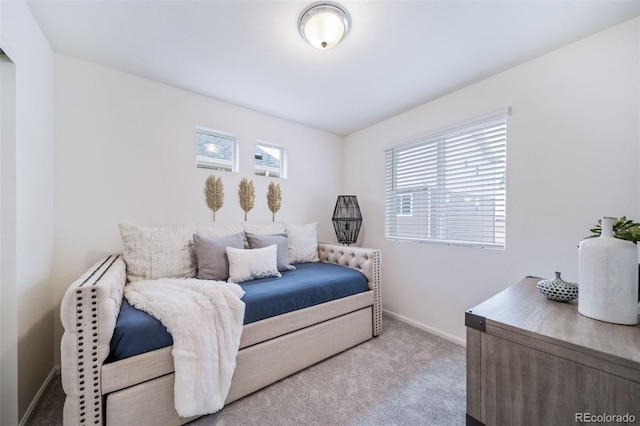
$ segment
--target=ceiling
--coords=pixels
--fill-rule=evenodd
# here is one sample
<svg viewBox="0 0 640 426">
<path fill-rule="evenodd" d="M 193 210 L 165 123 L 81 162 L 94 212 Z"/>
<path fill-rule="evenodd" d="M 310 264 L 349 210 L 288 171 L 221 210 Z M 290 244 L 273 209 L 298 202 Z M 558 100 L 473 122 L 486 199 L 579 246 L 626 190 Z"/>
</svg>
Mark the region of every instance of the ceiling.
<svg viewBox="0 0 640 426">
<path fill-rule="evenodd" d="M 352 27 L 347 37 L 333 50 L 320 51 L 305 43 L 296 29 L 299 15 L 311 1 L 86 1 L 27 0 L 28 5 L 55 52 L 69 55 L 198 93 L 339 135 L 347 135 L 538 56 L 639 15 L 640 1 L 340 1 L 352 16 Z"/>
</svg>

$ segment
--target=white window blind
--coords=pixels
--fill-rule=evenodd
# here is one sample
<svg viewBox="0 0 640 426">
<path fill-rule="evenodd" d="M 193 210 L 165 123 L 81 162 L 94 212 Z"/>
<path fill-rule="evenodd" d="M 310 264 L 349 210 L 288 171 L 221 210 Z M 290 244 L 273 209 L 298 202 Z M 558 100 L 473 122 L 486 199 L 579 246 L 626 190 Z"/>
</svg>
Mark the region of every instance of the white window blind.
<svg viewBox="0 0 640 426">
<path fill-rule="evenodd" d="M 423 242 L 434 242 L 496 248 L 504 248 L 505 241 L 506 197 L 506 145 L 508 108 L 504 112 L 436 134 L 423 136 L 404 144 L 386 150 L 385 234 L 387 239 Z"/>
</svg>

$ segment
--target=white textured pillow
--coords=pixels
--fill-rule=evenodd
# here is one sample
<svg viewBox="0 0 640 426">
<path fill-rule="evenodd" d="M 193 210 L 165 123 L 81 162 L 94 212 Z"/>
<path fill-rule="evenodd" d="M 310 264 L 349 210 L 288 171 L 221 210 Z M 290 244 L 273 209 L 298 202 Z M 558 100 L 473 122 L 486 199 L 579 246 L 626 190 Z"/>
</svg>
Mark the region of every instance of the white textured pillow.
<svg viewBox="0 0 640 426">
<path fill-rule="evenodd" d="M 119 227 L 122 241 L 124 248 L 123 255 L 126 266 L 128 281 L 166 278 L 196 277 L 196 266 L 191 241 L 196 226 L 188 225 L 161 227 L 154 227 L 131 224 L 120 224 Z"/>
<path fill-rule="evenodd" d="M 315 262 L 319 262 L 318 251 L 317 222 L 304 225 L 285 224 L 285 227 L 289 242 L 289 259 L 291 263 Z"/>
<path fill-rule="evenodd" d="M 285 232 L 285 224 L 281 222 L 271 222 L 273 223 L 255 224 L 244 223 L 244 232 L 259 235 L 279 234 Z"/>
<path fill-rule="evenodd" d="M 244 232 L 243 224 L 236 224 L 234 225 L 197 225 L 196 230 L 196 234 L 207 237 L 223 237 L 240 233 Z"/>
<path fill-rule="evenodd" d="M 119 224 L 121 239 L 124 247 L 123 254 L 127 271 L 127 280 L 132 281 L 165 278 L 196 278 L 196 260 L 192 237 L 196 234 L 213 237 L 221 237 L 243 232 L 243 224 L 222 226 L 186 225 L 159 227 L 145 226 L 133 224 Z"/>
<path fill-rule="evenodd" d="M 268 247 L 257 249 L 238 249 L 230 247 L 225 248 L 229 262 L 229 277 L 228 282 L 240 283 L 246 281 L 269 277 L 280 277 L 281 275 L 277 267 L 277 245 L 274 244 Z"/>
</svg>

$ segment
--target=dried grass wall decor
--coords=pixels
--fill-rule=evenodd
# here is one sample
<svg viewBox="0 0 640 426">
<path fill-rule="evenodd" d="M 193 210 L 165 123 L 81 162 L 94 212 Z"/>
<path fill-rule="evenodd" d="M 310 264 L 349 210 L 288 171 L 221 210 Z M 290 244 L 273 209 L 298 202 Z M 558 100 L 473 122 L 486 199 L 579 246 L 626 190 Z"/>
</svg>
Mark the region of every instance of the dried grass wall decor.
<svg viewBox="0 0 640 426">
<path fill-rule="evenodd" d="M 245 178 L 243 178 L 240 183 L 238 193 L 241 207 L 245 212 L 244 222 L 248 221 L 247 220 L 247 213 L 254 207 L 255 201 L 255 190 L 254 186 L 253 181 L 249 181 Z"/>
<path fill-rule="evenodd" d="M 204 193 L 208 207 L 213 211 L 213 221 L 217 220 L 216 219 L 216 212 L 223 206 L 224 198 L 224 186 L 220 178 L 216 179 L 214 175 L 210 175 L 206 180 Z"/>
<path fill-rule="evenodd" d="M 275 184 L 274 182 L 271 182 L 268 187 L 267 198 L 268 206 L 272 213 L 272 221 L 275 222 L 275 214 L 281 207 L 281 201 L 282 197 L 281 194 L 281 190 L 279 184 Z"/>
</svg>

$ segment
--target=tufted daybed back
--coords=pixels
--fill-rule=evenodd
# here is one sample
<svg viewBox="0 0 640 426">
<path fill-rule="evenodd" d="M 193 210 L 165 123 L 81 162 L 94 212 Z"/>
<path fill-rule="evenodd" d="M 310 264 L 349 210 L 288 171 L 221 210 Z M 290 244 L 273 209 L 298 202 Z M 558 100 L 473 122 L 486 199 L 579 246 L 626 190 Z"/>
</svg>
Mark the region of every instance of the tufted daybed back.
<svg viewBox="0 0 640 426">
<path fill-rule="evenodd" d="M 378 249 L 374 249 L 344 246 L 340 246 L 324 243 L 318 243 L 318 255 L 321 262 L 332 263 L 349 267 L 361 271 L 367 278 L 369 289 L 374 291 L 374 302 L 373 335 L 378 336 L 381 330 L 382 315 L 381 294 L 381 281 L 380 270 L 381 254 Z"/>
</svg>

